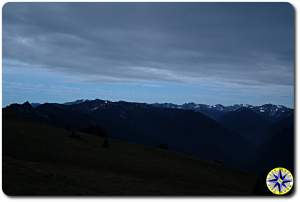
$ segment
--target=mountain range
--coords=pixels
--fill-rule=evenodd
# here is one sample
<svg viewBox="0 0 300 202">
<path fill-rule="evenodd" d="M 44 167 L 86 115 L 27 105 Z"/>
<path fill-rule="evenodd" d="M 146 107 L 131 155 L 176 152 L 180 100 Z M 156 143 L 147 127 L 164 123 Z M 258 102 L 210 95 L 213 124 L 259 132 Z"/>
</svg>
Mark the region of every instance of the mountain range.
<svg viewBox="0 0 300 202">
<path fill-rule="evenodd" d="M 208 116 L 213 119 L 218 120 L 227 112 L 235 111 L 241 108 L 245 108 L 250 109 L 255 112 L 259 114 L 270 121 L 275 122 L 288 116 L 293 113 L 293 109 L 287 107 L 282 105 L 265 104 L 259 106 L 255 106 L 247 104 L 236 104 L 228 106 L 225 106 L 221 104 L 212 105 L 202 104 L 198 104 L 191 102 L 189 103 L 180 104 L 166 103 L 157 103 L 149 104 L 156 107 L 165 108 L 178 109 L 191 110 L 196 112 L 200 112 Z M 66 102 L 62 104 L 67 105 L 71 105 L 83 103 L 87 102 L 91 102 L 94 100 L 80 99 L 70 102 Z M 30 103 L 31 106 L 34 107 L 41 105 L 40 103 Z M 109 101 L 105 101 L 103 102 L 113 103 Z"/>
<path fill-rule="evenodd" d="M 122 101 L 114 102 L 98 99 L 94 100 L 81 100 L 60 104 L 56 103 L 32 104 L 28 102 L 21 104 L 13 104 L 3 108 L 3 117 L 4 121 L 8 119 L 27 120 L 51 125 L 76 131 L 86 131 L 98 135 L 153 147 L 163 145 L 170 150 L 202 159 L 220 163 L 230 167 L 246 170 L 258 170 L 262 171 L 268 169 L 276 157 L 270 155 L 272 148 L 281 148 L 277 163 L 293 170 L 293 146 L 294 130 L 293 109 L 279 105 L 266 104 L 261 106 L 255 106 L 242 104 L 230 106 L 188 103 L 180 105 L 170 103 L 154 104 L 128 102 Z M 280 144 L 285 141 L 285 145 Z"/>
<path fill-rule="evenodd" d="M 237 104 L 229 106 L 225 106 L 220 104 L 212 105 L 202 104 L 198 104 L 191 102 L 192 103 L 187 103 L 180 105 L 169 103 L 163 103 L 161 104 L 157 103 L 153 104 L 154 106 L 168 108 L 174 108 L 179 109 L 192 110 L 198 112 L 200 112 L 216 120 L 220 120 L 225 113 L 235 111 L 241 108 L 246 108 L 262 116 L 266 119 L 270 121 L 275 122 L 285 117 L 288 117 L 293 111 L 293 109 L 280 105 L 266 104 L 259 106 L 255 106 L 247 104 Z"/>
</svg>

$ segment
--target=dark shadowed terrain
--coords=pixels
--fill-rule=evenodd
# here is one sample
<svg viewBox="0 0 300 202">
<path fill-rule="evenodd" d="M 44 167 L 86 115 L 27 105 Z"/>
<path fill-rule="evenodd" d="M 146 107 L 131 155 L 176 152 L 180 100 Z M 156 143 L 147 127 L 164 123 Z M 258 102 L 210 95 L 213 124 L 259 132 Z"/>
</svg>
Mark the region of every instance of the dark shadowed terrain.
<svg viewBox="0 0 300 202">
<path fill-rule="evenodd" d="M 215 162 L 200 161 L 185 155 L 157 148 L 152 148 L 110 139 L 108 148 L 103 147 L 103 137 L 81 133 L 77 133 L 77 137 L 72 137 L 69 131 L 36 123 L 5 120 L 3 131 L 3 189 L 6 194 L 11 195 L 122 195 L 220 195 L 252 194 L 256 180 L 255 176 L 233 170 L 227 169 Z"/>
<path fill-rule="evenodd" d="M 220 105 L 206 108 L 206 114 L 192 108 L 173 105 L 122 102 L 112 102 L 101 100 L 69 102 L 64 104 L 50 103 L 33 105 L 27 102 L 23 104 L 13 104 L 3 109 L 3 188 L 6 194 L 11 195 L 235 195 L 270 194 L 265 187 L 265 176 L 273 167 L 282 166 L 294 172 L 294 129 L 293 110 L 281 106 L 267 105 L 261 106 L 259 112 L 253 107 L 246 107 L 242 105 L 225 107 Z M 206 115 L 211 107 L 213 115 L 219 110 L 219 116 L 215 119 L 211 116 Z M 259 114 L 261 110 L 266 110 L 271 107 L 270 113 Z M 271 121 L 272 114 L 276 115 L 276 120 Z"/>
</svg>

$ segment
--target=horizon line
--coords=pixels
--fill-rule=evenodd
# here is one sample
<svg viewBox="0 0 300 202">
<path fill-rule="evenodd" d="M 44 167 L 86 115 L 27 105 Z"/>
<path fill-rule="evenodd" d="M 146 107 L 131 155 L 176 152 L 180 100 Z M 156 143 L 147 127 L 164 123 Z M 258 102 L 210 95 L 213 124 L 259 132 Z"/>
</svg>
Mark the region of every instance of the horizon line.
<svg viewBox="0 0 300 202">
<path fill-rule="evenodd" d="M 208 104 L 192 102 L 191 101 L 182 103 L 183 104 L 178 104 L 170 102 L 156 102 L 148 103 L 150 102 L 133 101 L 117 100 L 111 101 L 113 100 L 102 99 L 97 98 L 93 99 L 77 99 L 72 101 L 62 102 L 31 102 L 28 100 L 22 103 L 16 103 L 18 102 L 8 104 L 4 106 L 1 107 L 4 108 L 14 104 L 19 104 L 19 105 L 27 103 L 27 102 L 32 105 L 33 104 L 41 104 L 39 105 L 46 104 L 65 104 L 80 101 L 84 102 L 89 101 L 93 101 L 98 100 L 105 101 L 113 103 L 122 102 L 132 103 L 147 104 L 151 105 L 156 104 L 171 104 L 176 105 L 193 104 L 200 105 L 215 106 L 220 105 L 226 107 L 234 106 L 238 105 L 245 106 L 254 106 L 256 107 L 265 105 L 269 105 L 282 106 L 290 109 L 294 109 L 294 107 L 281 104 L 277 104 L 267 103 L 255 105 L 251 104 L 243 103 L 237 103 L 228 105 L 220 104 L 221 103 L 213 104 Z"/>
</svg>

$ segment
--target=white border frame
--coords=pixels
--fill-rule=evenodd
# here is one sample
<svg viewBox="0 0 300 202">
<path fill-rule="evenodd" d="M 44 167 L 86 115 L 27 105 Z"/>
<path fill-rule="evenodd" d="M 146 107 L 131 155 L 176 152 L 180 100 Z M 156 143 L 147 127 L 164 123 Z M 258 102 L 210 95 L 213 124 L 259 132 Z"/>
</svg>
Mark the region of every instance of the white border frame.
<svg viewBox="0 0 300 202">
<path fill-rule="evenodd" d="M 296 166 L 294 179 L 295 179 L 294 185 L 296 189 L 295 189 L 293 194 L 289 197 L 253 197 L 249 196 L 243 197 L 189 197 L 104 197 L 38 197 L 12 197 L 5 195 L 3 191 L 1 192 L 0 197 L 0 201 L 21 200 L 28 201 L 37 200 L 35 201 L 45 200 L 58 202 L 63 201 L 80 200 L 84 199 L 89 200 L 99 200 L 116 201 L 121 199 L 124 201 L 130 202 L 134 200 L 139 200 L 157 202 L 158 200 L 173 201 L 183 201 L 187 200 L 191 201 L 208 200 L 212 201 L 221 200 L 230 202 L 234 200 L 248 200 L 255 199 L 259 201 L 283 200 L 282 199 L 293 201 L 299 201 L 300 196 L 298 192 L 299 186 L 298 174 L 297 173 L 299 166 L 299 162 L 300 160 L 296 160 L 299 155 L 299 149 L 297 149 L 297 145 L 300 145 L 299 142 L 300 138 L 297 138 L 298 134 L 297 126 L 299 125 L 300 121 L 297 117 L 299 117 L 299 111 L 296 106 L 299 106 L 299 99 L 297 99 L 300 91 L 300 89 L 296 80 L 300 75 L 300 71 L 297 71 L 297 60 L 300 55 L 297 51 L 297 47 L 299 47 L 299 42 L 297 38 L 299 31 L 299 24 L 297 12 L 300 8 L 300 1 L 298 0 L 281 1 L 275 0 L 267 0 L 261 1 L 257 0 L 239 1 L 235 0 L 227 1 L 222 0 L 214 1 L 199 1 L 191 0 L 185 1 L 181 0 L 174 0 L 172 1 L 168 0 L 160 1 L 154 0 L 126 1 L 122 0 L 100 1 L 90 0 L 86 2 L 287 2 L 293 5 L 295 12 L 295 24 L 296 28 L 295 39 L 295 78 L 295 88 L 294 95 L 295 103 L 294 108 L 295 106 L 295 141 L 296 139 L 295 148 L 295 164 Z M 0 79 L 0 94 L 1 92 L 0 104 L 2 107 L 2 9 L 5 3 L 14 1 L 3 0 L 0 1 L 1 9 L 0 19 L 1 23 L 1 29 L 0 33 L 1 37 L 0 46 L 1 44 L 0 55 L 1 70 Z M 2 109 L 0 115 L 1 136 L 0 143 L 1 147 L 0 154 L 1 161 L 0 164 L 0 182 L 2 188 Z M 34 0 L 29 1 L 27 0 L 20 0 L 14 2 L 83 2 L 83 0 L 56 0 L 50 1 L 38 0 L 40 1 Z"/>
</svg>

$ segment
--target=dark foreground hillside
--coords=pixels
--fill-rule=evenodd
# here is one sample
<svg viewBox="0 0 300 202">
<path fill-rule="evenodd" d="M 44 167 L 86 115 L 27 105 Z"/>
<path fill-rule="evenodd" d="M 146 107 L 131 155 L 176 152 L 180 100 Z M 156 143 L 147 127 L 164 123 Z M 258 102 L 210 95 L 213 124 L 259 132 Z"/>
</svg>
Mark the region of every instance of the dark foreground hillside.
<svg viewBox="0 0 300 202">
<path fill-rule="evenodd" d="M 221 162 L 227 166 L 244 170 L 247 170 L 249 166 L 248 160 L 253 153 L 249 143 L 239 134 L 231 131 L 227 129 L 214 120 L 200 113 L 189 110 L 158 108 L 145 103 L 117 102 L 109 102 L 98 99 L 77 104 L 64 105 L 66 104 L 48 103 L 42 104 L 34 108 L 27 102 L 23 104 L 13 104 L 3 109 L 3 115 L 4 119 L 9 119 L 27 121 L 32 121 L 47 124 L 57 127 L 64 128 L 71 128 L 72 130 L 83 131 L 100 135 L 99 133 L 117 139 L 121 139 L 127 142 L 142 144 L 146 146 L 155 147 L 162 144 L 167 146 L 169 150 L 182 153 L 189 154 L 203 160 L 211 160 Z"/>
<path fill-rule="evenodd" d="M 201 161 L 163 149 L 147 147 L 111 139 L 107 142 L 101 137 L 93 135 L 78 133 L 72 135 L 70 131 L 56 128 L 41 124 L 11 120 L 4 120 L 3 125 L 3 190 L 8 195 L 248 195 L 253 194 L 257 181 L 255 176 L 228 169 L 219 163 Z"/>
</svg>

